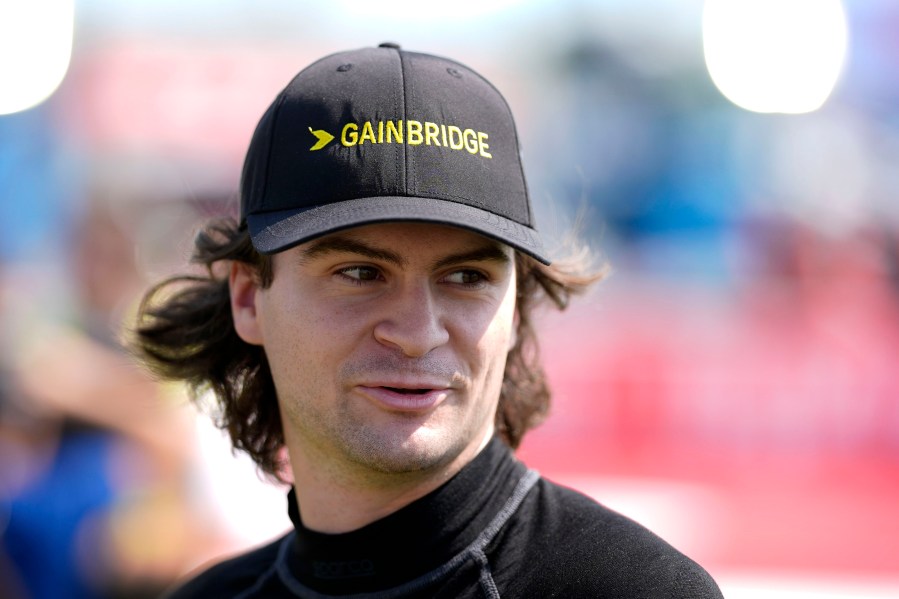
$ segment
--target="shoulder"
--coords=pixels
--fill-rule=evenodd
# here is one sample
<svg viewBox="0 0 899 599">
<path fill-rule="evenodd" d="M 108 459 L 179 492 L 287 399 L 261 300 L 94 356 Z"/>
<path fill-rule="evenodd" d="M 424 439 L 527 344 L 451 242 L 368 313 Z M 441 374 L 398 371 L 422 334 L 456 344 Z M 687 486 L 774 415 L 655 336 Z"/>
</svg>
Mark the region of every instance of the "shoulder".
<svg viewBox="0 0 899 599">
<path fill-rule="evenodd" d="M 534 492 L 522 505 L 514 526 L 510 527 L 507 547 L 523 547 L 522 553 L 529 553 L 543 565 L 527 573 L 529 588 L 546 597 L 591 597 L 596 596 L 680 599 L 720 599 L 722 595 L 713 579 L 702 567 L 643 526 L 578 492 L 541 479 Z M 534 563 L 525 555 L 518 555 L 520 561 Z"/>
<path fill-rule="evenodd" d="M 263 586 L 268 579 L 275 576 L 275 566 L 280 548 L 286 536 L 263 546 L 226 560 L 200 571 L 166 595 L 164 599 L 185 599 L 215 597 L 230 598 Z"/>
</svg>

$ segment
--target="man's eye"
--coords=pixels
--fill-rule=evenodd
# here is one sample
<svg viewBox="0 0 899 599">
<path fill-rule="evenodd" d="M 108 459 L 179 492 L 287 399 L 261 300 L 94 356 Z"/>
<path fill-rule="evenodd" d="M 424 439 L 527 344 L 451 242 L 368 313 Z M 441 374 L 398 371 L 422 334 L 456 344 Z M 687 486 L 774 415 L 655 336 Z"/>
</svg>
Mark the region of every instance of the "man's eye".
<svg viewBox="0 0 899 599">
<path fill-rule="evenodd" d="M 484 274 L 476 270 L 460 270 L 450 274 L 444 278 L 445 282 L 452 284 L 467 286 L 476 286 L 485 282 L 487 278 Z"/>
<path fill-rule="evenodd" d="M 355 282 L 365 282 L 378 280 L 380 277 L 380 273 L 376 268 L 368 266 L 352 266 L 339 270 L 338 273 L 342 276 Z"/>
</svg>

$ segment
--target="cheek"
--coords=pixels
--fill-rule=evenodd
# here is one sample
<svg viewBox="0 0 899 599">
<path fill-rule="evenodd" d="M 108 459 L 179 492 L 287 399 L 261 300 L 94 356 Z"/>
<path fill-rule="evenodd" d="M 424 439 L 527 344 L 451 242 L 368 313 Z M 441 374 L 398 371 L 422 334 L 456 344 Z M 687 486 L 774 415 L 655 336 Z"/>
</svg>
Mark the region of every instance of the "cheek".
<svg viewBox="0 0 899 599">
<path fill-rule="evenodd" d="M 365 311 L 349 308 L 333 301 L 312 298 L 295 293 L 289 294 L 282 291 L 268 294 L 266 298 L 262 323 L 265 339 L 264 345 L 277 386 L 287 388 L 283 383 L 308 388 L 327 380 L 329 373 L 336 373 L 341 363 L 358 343 L 364 327 Z"/>
<path fill-rule="evenodd" d="M 265 294 L 262 304 L 260 323 L 264 339 L 263 344 L 279 397 L 283 397 L 283 392 L 304 384 L 304 379 L 308 378 L 309 370 L 318 370 L 317 359 L 315 355 L 316 348 L 320 347 L 317 317 L 302 309 L 300 299 L 273 286 Z"/>
<path fill-rule="evenodd" d="M 489 322 L 486 326 L 482 325 L 480 336 L 476 341 L 477 352 L 485 370 L 487 378 L 502 380 L 507 354 L 514 341 L 514 324 L 515 318 L 514 289 L 503 300 L 489 318 Z"/>
</svg>

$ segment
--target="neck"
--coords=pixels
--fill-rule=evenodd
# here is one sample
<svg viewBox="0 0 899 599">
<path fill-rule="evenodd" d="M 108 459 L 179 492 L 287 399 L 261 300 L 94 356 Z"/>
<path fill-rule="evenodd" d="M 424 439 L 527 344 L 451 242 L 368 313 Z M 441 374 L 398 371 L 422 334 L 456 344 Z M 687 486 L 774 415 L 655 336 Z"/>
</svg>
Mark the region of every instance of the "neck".
<svg viewBox="0 0 899 599">
<path fill-rule="evenodd" d="M 297 501 L 301 507 L 300 518 L 306 528 L 322 533 L 339 534 L 359 529 L 392 513 L 435 490 L 455 475 L 478 454 L 489 441 L 493 433 L 492 427 L 480 442 L 467 447 L 449 462 L 431 469 L 412 472 L 390 473 L 374 472 L 362 466 L 342 463 L 338 465 L 324 456 L 318 456 L 307 448 L 301 448 L 295 443 L 288 443 Z"/>
</svg>

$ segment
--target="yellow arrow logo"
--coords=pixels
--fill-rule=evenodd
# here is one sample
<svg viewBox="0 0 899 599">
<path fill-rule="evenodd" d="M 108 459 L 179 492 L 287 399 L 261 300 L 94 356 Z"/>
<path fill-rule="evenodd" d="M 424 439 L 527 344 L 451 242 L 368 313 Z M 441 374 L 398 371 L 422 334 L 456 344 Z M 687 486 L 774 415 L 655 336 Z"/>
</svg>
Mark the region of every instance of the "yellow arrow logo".
<svg viewBox="0 0 899 599">
<path fill-rule="evenodd" d="M 323 130 L 313 130 L 310 126 L 309 131 L 317 138 L 317 142 L 310 148 L 310 151 L 315 151 L 319 150 L 323 148 L 334 139 L 334 136 L 327 132 Z"/>
</svg>

